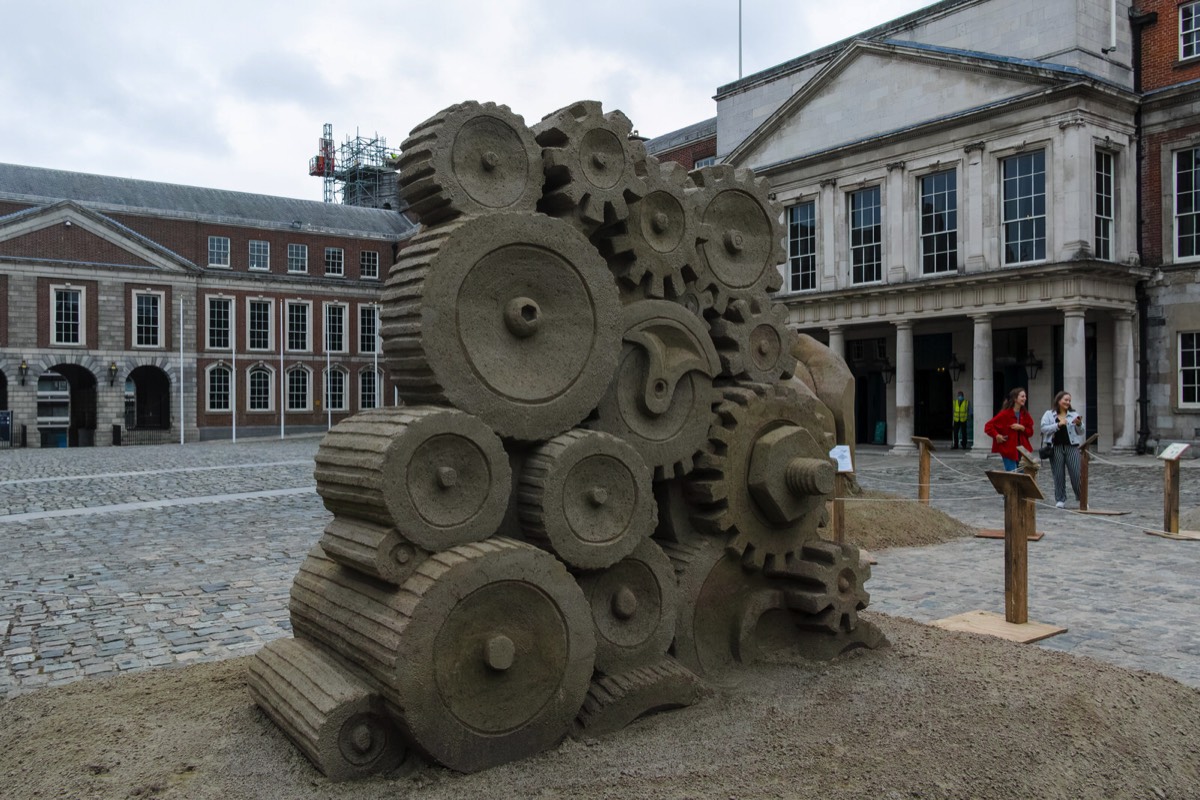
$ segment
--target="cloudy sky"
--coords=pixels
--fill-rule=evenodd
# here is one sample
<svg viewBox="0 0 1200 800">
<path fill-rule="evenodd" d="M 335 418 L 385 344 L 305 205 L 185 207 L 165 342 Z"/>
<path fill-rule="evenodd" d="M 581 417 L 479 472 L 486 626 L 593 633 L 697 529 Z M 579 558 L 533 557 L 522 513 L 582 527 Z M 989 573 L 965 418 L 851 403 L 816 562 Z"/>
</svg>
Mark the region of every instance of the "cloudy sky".
<svg viewBox="0 0 1200 800">
<path fill-rule="evenodd" d="M 622 108 L 642 135 L 657 136 L 715 114 L 714 89 L 738 78 L 738 0 L 439 0 L 417 3 L 404 1 L 212 0 L 187 4 L 145 0 L 30 2 L 0 0 L 6 35 L 0 58 L 0 162 L 314 199 L 321 199 L 321 181 L 306 174 L 324 123 L 332 123 L 336 143 L 356 133 L 382 136 L 396 149 L 412 127 L 445 106 L 466 99 L 506 103 L 530 122 L 576 99 L 601 99 L 606 110 Z M 742 0 L 743 74 L 750 74 L 929 4 L 933 0 Z"/>
</svg>

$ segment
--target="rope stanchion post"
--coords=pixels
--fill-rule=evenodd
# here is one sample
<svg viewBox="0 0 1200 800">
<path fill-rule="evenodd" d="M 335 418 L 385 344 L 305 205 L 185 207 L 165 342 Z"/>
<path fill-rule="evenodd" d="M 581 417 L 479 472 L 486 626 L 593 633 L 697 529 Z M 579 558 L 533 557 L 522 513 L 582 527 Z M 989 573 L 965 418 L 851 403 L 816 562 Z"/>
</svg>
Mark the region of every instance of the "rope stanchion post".
<svg viewBox="0 0 1200 800">
<path fill-rule="evenodd" d="M 845 517 L 844 513 L 845 503 L 844 498 L 845 494 L 846 480 L 843 473 L 838 472 L 835 477 L 834 496 L 832 507 L 831 520 L 834 542 L 838 544 L 845 544 Z"/>
<path fill-rule="evenodd" d="M 918 498 L 922 504 L 928 505 L 930 498 L 930 486 L 931 474 L 930 453 L 936 450 L 931 440 L 927 437 L 913 436 L 910 441 L 918 445 L 919 451 L 918 480 Z"/>
<path fill-rule="evenodd" d="M 1091 459 L 1091 454 L 1089 447 L 1096 442 L 1099 434 L 1093 434 L 1084 441 L 1080 447 L 1080 455 L 1081 459 L 1080 468 L 1080 486 L 1079 511 L 1088 511 L 1089 494 L 1088 492 L 1089 482 L 1089 463 Z"/>
</svg>

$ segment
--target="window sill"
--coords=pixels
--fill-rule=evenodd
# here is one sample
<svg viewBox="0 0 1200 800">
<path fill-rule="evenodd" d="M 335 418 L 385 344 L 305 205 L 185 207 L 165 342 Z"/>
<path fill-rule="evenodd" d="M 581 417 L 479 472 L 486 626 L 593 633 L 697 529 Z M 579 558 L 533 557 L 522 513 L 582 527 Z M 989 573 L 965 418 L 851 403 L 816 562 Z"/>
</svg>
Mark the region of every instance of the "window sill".
<svg viewBox="0 0 1200 800">
<path fill-rule="evenodd" d="M 213 264 L 212 263 L 208 264 L 208 269 L 221 269 L 228 270 L 232 267 L 228 264 Z"/>
<path fill-rule="evenodd" d="M 1180 58 L 1172 63 L 1172 69 L 1178 70 L 1191 68 L 1200 65 L 1200 55 L 1184 58 Z"/>
</svg>

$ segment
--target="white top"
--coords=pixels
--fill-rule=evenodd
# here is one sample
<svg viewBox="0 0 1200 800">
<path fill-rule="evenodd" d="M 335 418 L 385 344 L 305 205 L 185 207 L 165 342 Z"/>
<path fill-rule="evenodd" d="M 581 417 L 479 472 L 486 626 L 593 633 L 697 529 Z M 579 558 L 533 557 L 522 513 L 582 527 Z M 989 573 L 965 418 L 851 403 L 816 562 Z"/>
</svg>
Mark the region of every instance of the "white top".
<svg viewBox="0 0 1200 800">
<path fill-rule="evenodd" d="M 1081 446 L 1085 438 L 1081 415 L 1073 410 L 1066 413 L 1067 429 L 1070 445 Z M 1058 420 L 1055 411 L 1051 409 L 1046 411 L 1041 418 L 1040 427 L 1043 445 L 1051 443 L 1058 428 Z"/>
</svg>

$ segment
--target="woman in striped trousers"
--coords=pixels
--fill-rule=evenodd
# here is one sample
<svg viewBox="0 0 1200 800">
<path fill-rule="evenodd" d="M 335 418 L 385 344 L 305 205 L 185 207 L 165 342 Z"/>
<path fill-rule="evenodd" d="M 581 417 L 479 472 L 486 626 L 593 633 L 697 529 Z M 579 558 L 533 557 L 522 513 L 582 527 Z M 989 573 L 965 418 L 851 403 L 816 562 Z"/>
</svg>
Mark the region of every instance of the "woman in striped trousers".
<svg viewBox="0 0 1200 800">
<path fill-rule="evenodd" d="M 1059 391 L 1054 398 L 1051 409 L 1046 411 L 1041 420 L 1040 425 L 1044 444 L 1052 444 L 1051 465 L 1054 483 L 1056 507 L 1065 509 L 1066 497 L 1065 477 L 1069 475 L 1076 502 L 1080 499 L 1080 446 L 1084 439 L 1083 418 L 1071 406 L 1071 395 L 1065 391 Z"/>
</svg>

